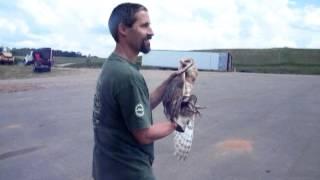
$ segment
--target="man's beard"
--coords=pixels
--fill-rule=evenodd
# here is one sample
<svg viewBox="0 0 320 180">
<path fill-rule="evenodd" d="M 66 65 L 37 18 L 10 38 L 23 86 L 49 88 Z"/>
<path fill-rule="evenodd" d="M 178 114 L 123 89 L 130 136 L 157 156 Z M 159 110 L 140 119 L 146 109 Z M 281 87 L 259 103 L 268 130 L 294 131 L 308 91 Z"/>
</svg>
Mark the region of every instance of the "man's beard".
<svg viewBox="0 0 320 180">
<path fill-rule="evenodd" d="M 152 37 L 152 35 L 148 35 L 142 42 L 141 44 L 140 51 L 141 52 L 145 54 L 149 53 L 151 49 L 150 47 L 150 43 L 146 44 L 145 41 L 150 40 Z"/>
<path fill-rule="evenodd" d="M 141 52 L 145 54 L 149 53 L 151 49 L 149 45 L 148 47 L 145 43 L 142 43 L 142 45 L 140 49 L 140 53 Z"/>
</svg>

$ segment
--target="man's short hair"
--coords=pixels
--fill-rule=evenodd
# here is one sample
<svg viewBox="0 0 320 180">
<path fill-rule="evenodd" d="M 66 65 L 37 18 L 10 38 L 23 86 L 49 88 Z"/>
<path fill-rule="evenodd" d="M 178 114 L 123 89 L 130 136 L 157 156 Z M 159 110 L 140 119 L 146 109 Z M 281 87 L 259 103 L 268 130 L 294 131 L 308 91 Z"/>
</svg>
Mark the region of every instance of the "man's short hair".
<svg viewBox="0 0 320 180">
<path fill-rule="evenodd" d="M 115 41 L 118 42 L 118 27 L 120 23 L 123 23 L 125 26 L 130 27 L 134 24 L 136 20 L 135 15 L 138 11 L 142 10 L 147 11 L 147 8 L 144 6 L 140 4 L 134 3 L 121 3 L 123 4 L 119 4 L 118 6 L 114 8 L 110 16 L 108 24 L 110 32 Z"/>
</svg>

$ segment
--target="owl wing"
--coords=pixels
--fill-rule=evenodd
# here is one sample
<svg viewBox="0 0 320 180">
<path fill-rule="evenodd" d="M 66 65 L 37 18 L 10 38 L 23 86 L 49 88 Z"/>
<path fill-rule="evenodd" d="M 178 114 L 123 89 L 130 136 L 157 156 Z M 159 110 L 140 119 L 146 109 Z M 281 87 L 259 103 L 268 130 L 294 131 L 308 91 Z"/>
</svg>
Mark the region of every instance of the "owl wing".
<svg viewBox="0 0 320 180">
<path fill-rule="evenodd" d="M 174 80 L 173 79 L 169 85 L 168 85 L 166 90 L 162 101 L 164 109 L 164 113 L 166 117 L 167 118 L 172 121 L 175 121 L 178 117 L 180 113 L 181 105 L 183 98 L 182 90 L 183 86 L 183 82 L 181 78 L 180 77 L 176 77 Z"/>
</svg>

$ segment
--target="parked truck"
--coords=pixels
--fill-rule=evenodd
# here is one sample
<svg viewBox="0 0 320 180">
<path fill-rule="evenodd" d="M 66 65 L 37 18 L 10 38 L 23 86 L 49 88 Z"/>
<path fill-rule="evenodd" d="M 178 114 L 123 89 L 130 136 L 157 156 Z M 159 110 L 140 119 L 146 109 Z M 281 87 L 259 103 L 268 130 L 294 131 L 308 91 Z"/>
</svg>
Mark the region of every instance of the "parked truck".
<svg viewBox="0 0 320 180">
<path fill-rule="evenodd" d="M 15 58 L 11 52 L 10 52 L 8 48 L 3 48 L 0 53 L 0 63 L 3 64 L 14 64 L 15 62 Z"/>
<path fill-rule="evenodd" d="M 53 58 L 52 49 L 50 48 L 41 48 L 32 51 L 24 57 L 24 64 L 27 65 L 33 65 L 33 70 L 34 72 L 51 71 L 51 67 L 53 64 Z"/>
</svg>

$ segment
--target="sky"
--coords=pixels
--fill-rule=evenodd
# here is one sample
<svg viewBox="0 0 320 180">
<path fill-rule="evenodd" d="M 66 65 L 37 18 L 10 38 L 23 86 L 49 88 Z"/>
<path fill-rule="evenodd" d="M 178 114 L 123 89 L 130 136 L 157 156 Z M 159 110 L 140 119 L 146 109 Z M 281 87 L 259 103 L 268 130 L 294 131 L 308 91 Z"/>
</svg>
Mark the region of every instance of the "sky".
<svg viewBox="0 0 320 180">
<path fill-rule="evenodd" d="M 139 1 L 130 1 L 145 5 L 148 9 L 152 28 L 155 35 L 151 41 L 151 48 L 161 50 L 190 50 L 236 48 L 275 48 L 279 47 L 302 48 L 320 48 L 320 0 L 206 0 L 163 0 L 159 1 L 153 0 L 141 0 Z M 50 47 L 61 50 L 79 52 L 85 55 L 93 55 L 101 57 L 106 57 L 113 51 L 115 43 L 111 36 L 107 26 L 108 19 L 113 8 L 120 3 L 128 1 L 110 0 L 0 0 L 0 46 L 12 48 L 33 48 Z"/>
</svg>

